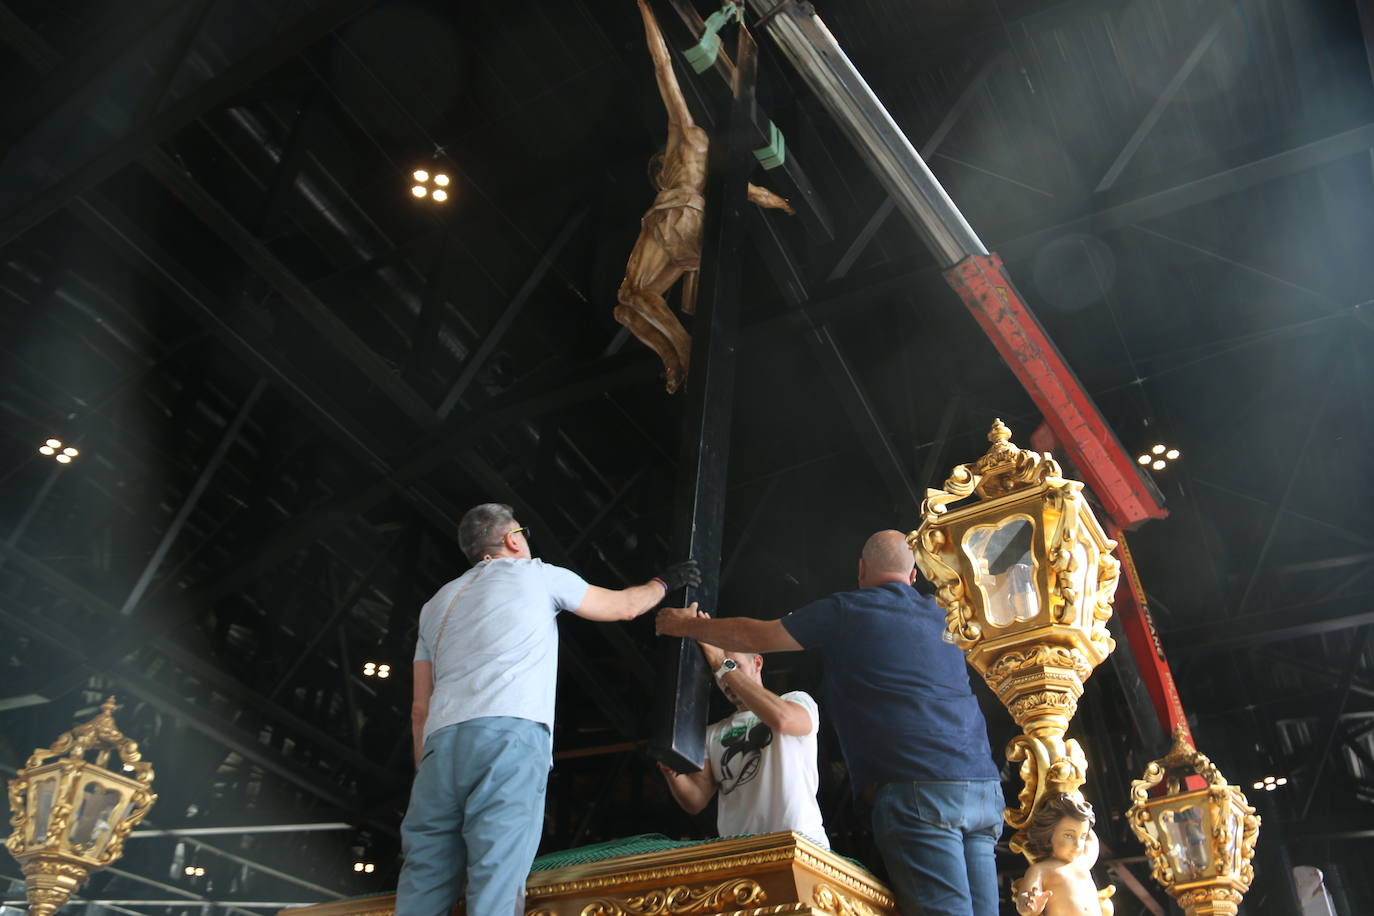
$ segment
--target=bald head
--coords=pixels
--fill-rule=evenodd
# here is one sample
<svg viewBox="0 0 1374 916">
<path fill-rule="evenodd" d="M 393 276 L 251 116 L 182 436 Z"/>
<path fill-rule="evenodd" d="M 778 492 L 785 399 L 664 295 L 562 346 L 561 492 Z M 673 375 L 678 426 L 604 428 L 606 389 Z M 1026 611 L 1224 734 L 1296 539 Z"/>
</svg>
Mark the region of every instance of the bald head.
<svg viewBox="0 0 1374 916">
<path fill-rule="evenodd" d="M 900 582 L 911 584 L 914 577 L 914 555 L 907 545 L 905 535 L 895 530 L 885 530 L 873 534 L 865 543 L 859 565 L 859 585 L 865 588 L 890 582 Z"/>
</svg>

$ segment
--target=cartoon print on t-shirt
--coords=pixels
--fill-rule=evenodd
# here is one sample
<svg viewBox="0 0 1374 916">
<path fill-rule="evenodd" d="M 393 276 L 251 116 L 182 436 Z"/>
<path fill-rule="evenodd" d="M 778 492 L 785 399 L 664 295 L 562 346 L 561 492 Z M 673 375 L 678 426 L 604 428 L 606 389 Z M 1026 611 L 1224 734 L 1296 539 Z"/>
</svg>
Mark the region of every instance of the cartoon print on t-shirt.
<svg viewBox="0 0 1374 916">
<path fill-rule="evenodd" d="M 725 731 L 720 738 L 720 743 L 725 750 L 721 762 L 721 778 L 719 790 L 724 795 L 757 777 L 761 762 L 762 750 L 772 743 L 773 735 L 771 728 L 761 721 L 756 720 L 752 726 L 737 725 Z M 737 773 L 732 769 L 731 760 L 741 756 Z"/>
</svg>

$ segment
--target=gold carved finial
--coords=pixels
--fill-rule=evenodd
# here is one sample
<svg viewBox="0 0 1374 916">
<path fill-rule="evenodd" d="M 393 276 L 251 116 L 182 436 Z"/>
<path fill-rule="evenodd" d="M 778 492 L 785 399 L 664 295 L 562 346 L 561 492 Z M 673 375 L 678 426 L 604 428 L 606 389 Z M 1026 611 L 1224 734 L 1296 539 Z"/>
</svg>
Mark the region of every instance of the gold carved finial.
<svg viewBox="0 0 1374 916">
<path fill-rule="evenodd" d="M 996 418 L 987 436 L 989 442 L 993 443 L 1006 442 L 1010 441 L 1011 435 L 1010 429 L 1004 425 L 1000 418 Z"/>
</svg>

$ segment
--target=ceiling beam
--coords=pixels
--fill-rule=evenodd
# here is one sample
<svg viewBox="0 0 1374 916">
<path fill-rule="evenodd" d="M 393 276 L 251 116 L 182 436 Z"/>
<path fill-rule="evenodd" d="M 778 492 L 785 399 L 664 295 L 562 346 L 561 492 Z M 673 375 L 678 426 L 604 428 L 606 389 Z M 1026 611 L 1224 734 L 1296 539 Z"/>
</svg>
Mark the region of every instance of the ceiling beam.
<svg viewBox="0 0 1374 916">
<path fill-rule="evenodd" d="M 134 612 L 206 489 L 238 438 L 250 414 L 266 387 L 266 381 L 260 378 L 249 393 L 232 419 L 211 456 L 201 468 L 195 481 L 183 500 L 176 514 L 168 525 L 130 592 L 119 609 L 121 615 L 128 616 Z"/>
<path fill-rule="evenodd" d="M 1283 652 L 1263 650 L 1256 653 L 1257 658 L 1267 663 L 1280 664 L 1332 684 L 1339 683 L 1340 674 L 1329 667 L 1305 657 L 1299 656 L 1290 651 Z M 1374 681 L 1356 677 L 1352 682 L 1351 691 L 1374 699 Z"/>
<path fill-rule="evenodd" d="M 315 328 L 331 345 L 370 380 L 404 416 L 417 425 L 432 426 L 438 421 L 434 409 L 374 350 L 260 241 L 202 185 L 165 152 L 154 151 L 143 157 L 143 164 L 154 177 L 276 291 L 310 326 Z"/>
<path fill-rule="evenodd" d="M 995 246 L 1005 259 L 1011 260 L 1032 255 L 1049 242 L 1069 234 L 1098 234 L 1160 217 L 1241 192 L 1276 179 L 1310 170 L 1374 148 L 1374 123 L 1366 123 L 1314 139 L 1305 139 L 1281 149 L 1224 167 L 1192 180 L 1159 183 L 1140 188 L 1121 189 L 1091 198 L 1086 208 L 1080 205 L 1049 217 L 1056 221 L 1046 226 L 1043 217 L 1037 217 L 1034 225 L 1007 230 Z"/>
<path fill-rule="evenodd" d="M 1131 161 L 1141 145 L 1214 42 L 1231 13 L 1231 5 L 1227 4 L 1213 22 L 1202 34 L 1176 69 L 1170 80 L 1154 98 L 1152 103 L 1120 150 L 1094 190 L 1099 193 L 1109 190 L 1114 184 Z"/>
<path fill-rule="evenodd" d="M 162 637 L 147 639 L 155 651 L 165 656 L 190 676 L 202 680 L 210 689 L 223 693 L 242 706 L 254 708 L 276 724 L 286 727 L 321 749 L 358 769 L 371 779 L 386 782 L 397 780 L 395 774 L 350 748 L 309 722 L 295 715 L 278 703 L 257 693 L 237 678 L 215 668 L 194 652 Z M 0 551 L 15 568 L 42 582 L 62 596 L 116 626 L 137 628 L 138 621 L 119 623 L 123 618 L 120 610 L 41 561 L 16 547 L 0 541 Z M 83 680 L 93 671 L 115 677 L 137 672 L 117 657 L 102 664 L 83 647 L 73 644 L 63 635 L 47 630 L 46 635 L 82 658 L 87 664 L 63 677 L 62 681 Z"/>
<path fill-rule="evenodd" d="M 1177 238 L 1140 225 L 1132 225 L 1130 229 L 1144 236 L 1201 256 L 1209 260 L 1223 265 L 1243 275 L 1256 278 L 1273 287 L 1290 295 L 1296 293 L 1304 299 L 1328 312 L 1335 312 L 1342 309 L 1342 305 L 1321 292 L 1302 285 L 1263 269 L 1192 242 Z"/>
<path fill-rule="evenodd" d="M 0 221 L 0 245 L 4 245 L 93 188 L 152 149 L 179 130 L 225 102 L 373 4 L 374 0 L 324 0 L 272 35 L 272 37 L 141 124 L 135 124 L 111 139 L 55 182 L 39 186 L 27 198 L 13 205 Z M 0 33 L 13 46 L 19 38 Z"/>
<path fill-rule="evenodd" d="M 1374 593 L 1365 593 L 1295 605 L 1262 613 L 1244 615 L 1215 622 L 1176 629 L 1162 634 L 1169 656 L 1178 657 L 1222 651 L 1232 651 L 1280 641 L 1288 641 L 1319 634 L 1336 632 L 1374 623 Z"/>
<path fill-rule="evenodd" d="M 1289 506 L 1285 513 L 1292 518 L 1313 524 L 1328 530 L 1362 546 L 1374 548 L 1374 538 L 1328 521 L 1300 512 Z M 1238 490 L 1232 487 L 1197 477 L 1192 477 L 1194 482 L 1206 488 L 1244 500 L 1266 506 L 1274 506 L 1272 499 L 1258 496 Z"/>
<path fill-rule="evenodd" d="M 248 761 L 281 778 L 330 805 L 341 815 L 350 816 L 364 807 L 360 798 L 329 786 L 324 772 L 308 770 L 260 742 L 257 735 L 249 733 L 217 716 L 206 707 L 170 695 L 166 689 L 122 664 L 112 665 L 100 665 L 102 673 L 123 685 L 126 691 L 174 718 L 185 727 L 202 734 Z M 0 617 L 12 626 L 61 648 L 83 663 L 90 663 L 88 653 L 49 629 L 49 623 L 41 617 L 35 620 L 0 607 Z"/>
<path fill-rule="evenodd" d="M 41 85 L 27 92 L 13 94 L 2 122 L 6 149 L 20 136 L 73 99 L 76 93 L 114 65 L 157 27 L 165 23 L 170 14 L 185 7 L 184 0 L 161 0 L 142 16 L 131 16 L 129 7 L 123 4 L 109 7 L 103 17 L 72 43 L 76 51 L 63 59 L 35 32 L 22 23 L 6 4 L 0 30 L 11 49 L 28 58 L 33 66 L 47 74 Z M 32 57 L 27 49 L 37 48 L 41 42 L 42 51 Z"/>
<path fill-rule="evenodd" d="M 919 506 L 921 498 L 908 469 L 899 457 L 883 424 L 855 369 L 827 325 L 813 325 L 803 332 L 803 338 L 824 373 L 841 410 L 851 423 L 865 451 L 885 486 L 894 506 L 913 513 Z M 804 307 L 809 298 L 802 268 L 788 246 L 774 220 L 762 213 L 752 212 L 749 226 L 751 239 L 761 254 L 784 301 L 807 323 L 810 319 Z"/>
<path fill-rule="evenodd" d="M 1307 456 L 1316 438 L 1316 433 L 1323 418 L 1343 362 L 1337 357 L 1343 337 L 1339 328 L 1329 335 L 1326 353 L 1319 364 L 1327 367 L 1326 379 L 1320 386 L 1316 407 L 1309 411 L 1308 424 L 1301 444 L 1293 457 L 1286 485 L 1278 503 L 1275 507 L 1259 551 L 1255 558 L 1246 585 L 1230 612 L 1232 618 L 1249 610 L 1252 596 L 1265 570 L 1265 565 L 1284 518 L 1285 512 L 1296 491 L 1298 482 L 1308 468 Z"/>
<path fill-rule="evenodd" d="M 574 213 L 564 224 L 558 234 L 542 253 L 520 288 L 482 340 L 476 351 L 470 355 L 436 411 L 440 419 L 446 419 L 460 403 L 469 386 L 494 352 L 563 249 L 587 216 L 589 209 L 584 207 Z"/>
<path fill-rule="evenodd" d="M 1306 819 L 1310 812 L 1324 773 L 1341 724 L 1341 716 L 1348 702 L 1353 682 L 1360 665 L 1369 636 L 1374 627 L 1365 625 L 1356 633 L 1347 650 L 1347 659 L 1336 702 L 1325 711 L 1317 733 L 1321 737 L 1313 744 L 1307 783 L 1307 790 L 1301 810 L 1300 819 Z"/>
</svg>

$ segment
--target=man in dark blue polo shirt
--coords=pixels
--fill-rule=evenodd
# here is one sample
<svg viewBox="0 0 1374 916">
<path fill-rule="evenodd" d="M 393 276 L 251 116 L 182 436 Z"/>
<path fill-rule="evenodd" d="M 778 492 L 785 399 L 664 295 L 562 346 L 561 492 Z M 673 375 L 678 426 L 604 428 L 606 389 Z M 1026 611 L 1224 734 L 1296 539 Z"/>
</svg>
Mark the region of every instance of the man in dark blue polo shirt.
<svg viewBox="0 0 1374 916">
<path fill-rule="evenodd" d="M 656 620 L 659 634 L 694 638 L 732 651 L 765 652 L 819 649 L 825 656 L 825 692 L 856 795 L 871 801 L 875 836 L 904 916 L 995 916 L 998 906 L 993 847 L 1001 831 L 1003 799 L 981 712 L 970 687 L 962 651 L 943 642 L 944 614 L 935 602 L 914 590 L 914 559 L 900 531 L 874 533 L 865 545 L 858 567 L 859 589 L 822 598 L 774 621 L 739 618 L 710 619 L 694 608 L 662 610 Z"/>
</svg>

